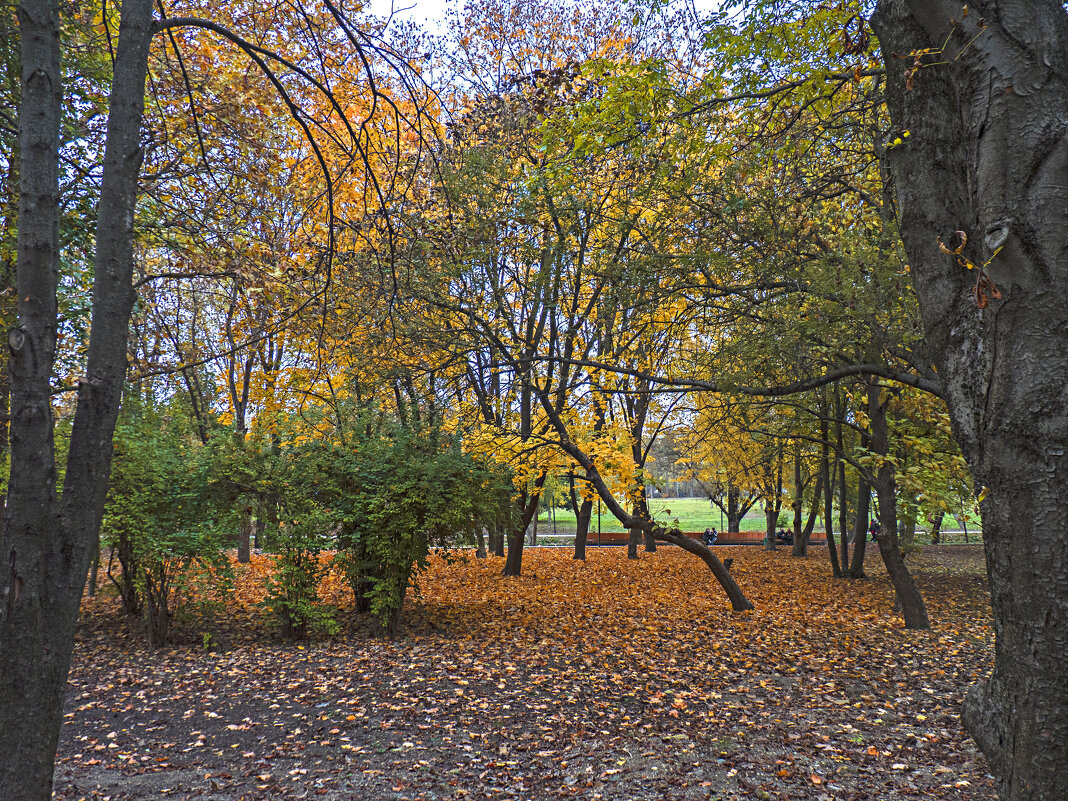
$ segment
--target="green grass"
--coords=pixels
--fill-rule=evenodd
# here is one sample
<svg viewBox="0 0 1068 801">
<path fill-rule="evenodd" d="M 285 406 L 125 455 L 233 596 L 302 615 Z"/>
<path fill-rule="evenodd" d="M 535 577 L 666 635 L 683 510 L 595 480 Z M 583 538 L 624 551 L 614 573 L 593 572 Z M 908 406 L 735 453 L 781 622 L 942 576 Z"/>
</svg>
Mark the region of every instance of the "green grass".
<svg viewBox="0 0 1068 801">
<path fill-rule="evenodd" d="M 650 510 L 657 521 L 667 525 L 674 525 L 677 519 L 679 529 L 685 531 L 702 531 L 710 526 L 723 531 L 726 527 L 726 517 L 706 499 L 696 498 L 658 498 L 649 500 Z M 741 527 L 742 531 L 763 531 L 766 525 L 762 507 L 758 504 L 744 519 Z M 555 510 L 557 531 L 563 533 L 575 533 L 575 516 L 573 511 Z M 601 522 L 601 532 L 620 532 L 624 529 L 607 510 L 602 507 Z M 539 517 L 539 536 L 552 533 L 552 517 L 543 511 Z M 597 532 L 597 506 L 595 502 L 591 532 Z"/>
<path fill-rule="evenodd" d="M 666 525 L 677 525 L 681 530 L 690 532 L 701 531 L 711 526 L 722 532 L 726 528 L 726 518 L 708 499 L 696 498 L 656 498 L 648 501 L 655 520 Z M 742 531 L 764 531 L 766 526 L 762 504 L 757 503 L 744 518 L 740 527 Z M 576 526 L 574 512 L 555 509 L 556 534 L 574 534 Z M 602 532 L 620 532 L 624 529 L 615 518 L 602 506 L 600 524 Z M 552 515 L 543 511 L 539 516 L 538 529 L 539 538 L 553 535 Z M 969 541 L 973 543 L 981 541 L 979 521 L 968 519 Z M 792 526 L 792 510 L 785 506 L 780 515 L 787 529 Z M 597 506 L 595 502 L 590 535 L 597 533 Z M 962 533 L 945 537 L 948 542 L 965 542 Z M 954 518 L 947 518 L 943 528 L 956 529 L 958 525 Z M 814 531 L 824 531 L 824 526 L 821 515 L 815 523 Z M 922 544 L 929 542 L 925 535 L 918 535 L 917 541 Z M 835 532 L 837 536 L 837 518 L 835 518 Z"/>
</svg>

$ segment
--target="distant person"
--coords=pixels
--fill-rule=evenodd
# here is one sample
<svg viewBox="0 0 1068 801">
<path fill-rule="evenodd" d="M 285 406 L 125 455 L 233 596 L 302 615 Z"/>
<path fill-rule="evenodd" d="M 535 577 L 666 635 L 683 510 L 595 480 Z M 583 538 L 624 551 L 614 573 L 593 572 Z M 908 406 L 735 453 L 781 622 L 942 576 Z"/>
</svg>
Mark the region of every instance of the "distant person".
<svg viewBox="0 0 1068 801">
<path fill-rule="evenodd" d="M 878 520 L 872 520 L 869 530 L 870 536 L 872 542 L 878 542 L 878 536 L 881 531 L 881 527 Z"/>
<path fill-rule="evenodd" d="M 704 544 L 710 547 L 715 544 L 718 537 L 718 534 L 715 527 L 707 528 L 704 533 Z"/>
</svg>

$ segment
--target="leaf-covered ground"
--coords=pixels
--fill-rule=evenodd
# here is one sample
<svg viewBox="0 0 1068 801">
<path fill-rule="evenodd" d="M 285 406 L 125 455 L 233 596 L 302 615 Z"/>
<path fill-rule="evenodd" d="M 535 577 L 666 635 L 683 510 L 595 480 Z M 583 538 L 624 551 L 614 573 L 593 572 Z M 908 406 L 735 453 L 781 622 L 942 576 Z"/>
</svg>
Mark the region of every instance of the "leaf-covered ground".
<svg viewBox="0 0 1068 801">
<path fill-rule="evenodd" d="M 429 799 L 933 799 L 989 801 L 995 797 L 984 760 L 962 731 L 957 713 L 966 686 L 991 666 L 992 641 L 979 548 L 935 548 L 911 558 L 935 624 L 931 632 L 906 632 L 891 611 L 892 595 L 877 553 L 869 553 L 867 582 L 831 581 L 823 547 L 804 559 L 738 546 L 719 549 L 758 610 L 733 613 L 702 563 L 672 547 L 630 562 L 621 548 L 594 549 L 585 563 L 575 563 L 566 550 L 528 550 L 521 578 L 501 577 L 502 559 L 435 562 L 411 611 L 408 635 L 395 641 L 373 641 L 358 627 L 330 641 L 297 645 L 273 641 L 258 621 L 259 580 L 270 564 L 262 558 L 241 570 L 235 599 L 226 614 L 228 648 L 212 652 L 191 645 L 152 653 L 120 621 L 110 598 L 87 601 L 72 672 L 56 775 L 57 799 Z M 326 593 L 344 597 L 336 583 Z"/>
</svg>

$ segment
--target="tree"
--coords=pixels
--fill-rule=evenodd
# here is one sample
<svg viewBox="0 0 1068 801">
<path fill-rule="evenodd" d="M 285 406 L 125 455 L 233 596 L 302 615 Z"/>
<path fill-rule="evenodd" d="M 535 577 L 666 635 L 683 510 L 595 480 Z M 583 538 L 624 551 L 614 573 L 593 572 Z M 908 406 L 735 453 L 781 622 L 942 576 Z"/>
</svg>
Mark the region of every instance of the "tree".
<svg viewBox="0 0 1068 801">
<path fill-rule="evenodd" d="M 961 717 L 990 761 L 1002 799 L 1015 801 L 1068 798 L 1068 707 L 1067 586 L 1068 451 L 1068 292 L 1068 197 L 1063 188 L 1068 166 L 1068 16 L 1060 0 L 960 3 L 881 0 L 871 22 L 879 41 L 888 77 L 887 100 L 894 127 L 886 158 L 893 172 L 902 233 L 930 347 L 939 369 L 956 436 L 977 484 L 986 488 L 981 508 L 996 639 L 994 673 L 969 693 Z"/>
<path fill-rule="evenodd" d="M 17 244 L 18 323 L 8 334 L 11 418 L 10 433 L 10 481 L 0 543 L 0 731 L 0 785 L 11 799 L 50 799 L 53 765 L 78 608 L 92 548 L 98 536 L 110 466 L 112 438 L 127 364 L 127 331 L 134 299 L 133 274 L 134 227 L 139 173 L 144 154 L 141 135 L 150 43 L 154 33 L 179 26 L 208 30 L 246 53 L 285 100 L 286 107 L 311 140 L 312 114 L 302 111 L 287 86 L 303 85 L 308 93 L 331 96 L 327 86 L 299 64 L 244 39 L 223 26 L 196 18 L 153 20 L 152 0 L 127 0 L 122 6 L 108 106 L 109 111 L 96 225 L 92 324 L 83 378 L 79 383 L 62 493 L 58 495 L 52 403 L 57 334 L 61 197 L 59 179 L 60 130 L 64 85 L 61 63 L 61 15 L 58 0 L 25 0 L 18 7 L 22 74 L 20 114 L 20 199 Z M 364 130 L 343 120 L 344 105 L 325 103 L 334 124 L 328 128 L 334 144 L 348 143 L 349 156 L 367 166 L 389 164 L 388 155 L 375 151 Z M 330 1 L 324 0 L 326 15 L 357 52 L 366 53 L 375 47 L 359 37 Z M 402 126 L 403 115 L 369 82 L 370 89 Z M 329 174 L 329 164 L 321 157 L 318 164 Z"/>
</svg>

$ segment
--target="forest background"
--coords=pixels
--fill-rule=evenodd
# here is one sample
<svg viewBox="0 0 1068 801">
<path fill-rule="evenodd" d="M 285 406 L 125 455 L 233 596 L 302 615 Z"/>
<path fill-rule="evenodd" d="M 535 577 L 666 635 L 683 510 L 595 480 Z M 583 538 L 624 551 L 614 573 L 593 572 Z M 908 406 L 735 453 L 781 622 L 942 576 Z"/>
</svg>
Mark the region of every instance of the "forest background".
<svg viewBox="0 0 1068 801">
<path fill-rule="evenodd" d="M 905 562 L 918 525 L 936 533 L 947 513 L 967 515 L 986 490 L 974 484 L 957 442 L 909 273 L 890 162 L 915 133 L 890 121 L 885 63 L 858 4 L 728 3 L 708 15 L 686 5 L 471 3 L 453 9 L 442 39 L 405 24 L 385 26 L 325 2 L 260 8 L 234 2 L 222 10 L 181 2 L 146 18 L 144 116 L 127 136 L 138 203 L 114 218 L 131 226 L 130 326 L 110 346 L 123 362 L 106 392 L 119 393 L 108 500 L 84 527 L 92 582 L 105 558 L 126 612 L 140 616 L 150 642 L 165 643 L 184 587 L 212 573 L 225 586 L 225 545 L 247 563 L 253 543 L 278 556 L 265 601 L 287 637 L 335 626 L 316 592 L 331 550 L 361 610 L 384 632 L 396 632 L 406 592 L 434 546 L 467 545 L 507 557 L 505 574 L 520 575 L 525 534 L 545 496 L 576 517 L 575 557 L 582 560 L 595 502 L 629 530 L 628 556 L 668 541 L 703 559 L 737 611 L 752 604 L 714 553 L 650 513 L 648 498 L 667 471 L 696 483 L 734 530 L 754 503 L 764 507 L 767 548 L 786 522 L 801 556 L 820 516 L 834 576 L 863 577 L 867 523 L 880 518 L 879 547 L 906 627 L 927 628 L 928 611 Z M 96 388 L 92 344 L 107 317 L 98 315 L 101 282 L 117 280 L 104 249 L 104 138 L 111 135 L 123 50 L 117 8 L 88 3 L 62 9 L 64 106 L 59 117 L 56 318 L 41 349 L 27 324 L 27 238 L 25 154 L 33 143 L 8 117 L 3 128 L 3 314 L 14 359 L 0 390 L 0 406 L 17 419 L 26 397 L 47 398 L 47 451 L 34 468 L 69 487 L 98 473 L 79 438 L 75 411 Z M 20 107 L 31 11 L 20 11 L 21 52 L 12 7 L 5 8 L 5 108 Z M 938 245 L 976 278 L 970 299 L 978 313 L 1002 297 L 983 260 L 968 261 L 966 232 Z M 4 432 L 0 444 L 11 465 L 5 539 L 22 537 L 17 440 Z M 47 373 L 25 380 L 25 360 L 48 351 Z M 22 569 L 13 550 L 8 598 L 18 599 Z M 908 75 L 909 89 L 927 65 L 919 54 Z"/>
</svg>

